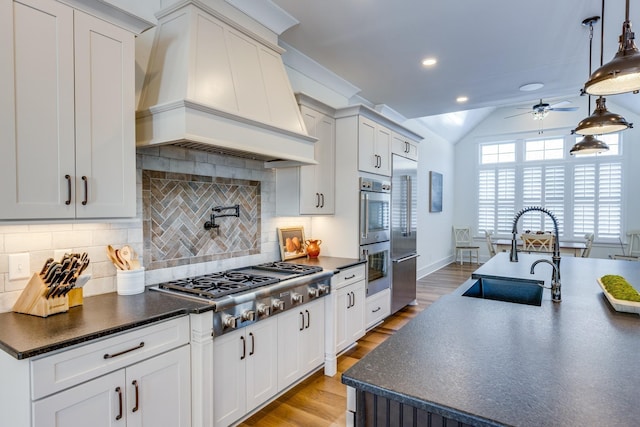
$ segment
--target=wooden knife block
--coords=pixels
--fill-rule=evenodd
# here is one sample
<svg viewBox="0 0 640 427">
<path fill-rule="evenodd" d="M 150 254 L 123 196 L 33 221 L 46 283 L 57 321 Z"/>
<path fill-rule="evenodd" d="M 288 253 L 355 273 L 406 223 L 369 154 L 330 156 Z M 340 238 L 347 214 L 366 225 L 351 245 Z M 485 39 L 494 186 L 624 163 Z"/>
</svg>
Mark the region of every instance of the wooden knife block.
<svg viewBox="0 0 640 427">
<path fill-rule="evenodd" d="M 69 294 L 62 296 L 47 299 L 46 294 L 48 290 L 48 286 L 43 281 L 39 274 L 34 273 L 11 310 L 15 312 L 27 314 L 43 317 L 47 317 L 50 315 L 63 312 L 67 312 L 69 308 Z M 81 293 L 83 289 L 78 289 Z M 83 302 L 80 299 L 80 304 Z"/>
</svg>

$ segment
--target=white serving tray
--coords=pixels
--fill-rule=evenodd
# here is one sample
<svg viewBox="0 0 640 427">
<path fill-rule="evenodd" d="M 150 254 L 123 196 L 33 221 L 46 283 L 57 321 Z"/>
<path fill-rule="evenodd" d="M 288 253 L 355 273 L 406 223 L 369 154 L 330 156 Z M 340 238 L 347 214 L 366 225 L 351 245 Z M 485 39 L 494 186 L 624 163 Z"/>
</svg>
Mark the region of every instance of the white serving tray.
<svg viewBox="0 0 640 427">
<path fill-rule="evenodd" d="M 640 314 L 640 302 L 636 302 L 616 299 L 608 292 L 603 284 L 599 278 L 596 280 L 602 289 L 605 296 L 614 309 L 619 312 L 624 312 Z"/>
</svg>

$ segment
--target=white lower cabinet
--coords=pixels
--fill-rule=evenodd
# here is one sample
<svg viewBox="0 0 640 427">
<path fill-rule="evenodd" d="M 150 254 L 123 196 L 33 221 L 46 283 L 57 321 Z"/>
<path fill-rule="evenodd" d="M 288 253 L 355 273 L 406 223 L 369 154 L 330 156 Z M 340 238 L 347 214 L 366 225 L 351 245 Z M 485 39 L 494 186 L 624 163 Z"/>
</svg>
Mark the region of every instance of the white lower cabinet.
<svg viewBox="0 0 640 427">
<path fill-rule="evenodd" d="M 337 317 L 336 326 L 336 351 L 340 352 L 355 342 L 365 334 L 365 316 L 366 288 L 364 280 L 347 286 L 338 290 L 337 295 L 337 308 L 336 313 Z"/>
<path fill-rule="evenodd" d="M 386 289 L 366 298 L 366 328 L 369 329 L 386 318 L 386 317 L 390 315 L 390 289 Z"/>
<path fill-rule="evenodd" d="M 98 427 L 102 426 L 155 427 L 161 426 L 174 427 L 191 426 L 189 346 L 185 346 L 90 381 L 40 400 L 33 403 L 33 426 L 38 427 Z"/>
<path fill-rule="evenodd" d="M 283 390 L 322 364 L 324 360 L 324 324 L 325 298 L 323 298 L 302 306 L 298 309 L 292 309 L 278 317 L 278 391 Z"/>
<path fill-rule="evenodd" d="M 277 318 L 273 317 L 259 322 L 240 330 L 229 333 L 214 339 L 213 348 L 214 426 L 227 426 L 267 400 L 277 393 Z"/>
<path fill-rule="evenodd" d="M 16 360 L 9 357 L 0 357 L 0 369 L 6 381 L 0 383 L 0 396 L 8 396 L 14 391 L 14 405 L 22 406 L 24 401 L 30 402 L 32 427 L 80 427 L 93 426 L 162 427 L 187 427 L 191 425 L 191 381 L 189 331 L 189 318 L 185 316 L 135 329 L 100 340 L 90 341 L 83 345 L 26 360 Z M 28 422 L 19 422 L 11 425 L 27 426 Z M 16 372 L 5 376 L 7 370 Z M 6 410 L 7 406 L 3 403 L 0 407 Z M 20 384 L 30 384 L 26 388 Z"/>
</svg>

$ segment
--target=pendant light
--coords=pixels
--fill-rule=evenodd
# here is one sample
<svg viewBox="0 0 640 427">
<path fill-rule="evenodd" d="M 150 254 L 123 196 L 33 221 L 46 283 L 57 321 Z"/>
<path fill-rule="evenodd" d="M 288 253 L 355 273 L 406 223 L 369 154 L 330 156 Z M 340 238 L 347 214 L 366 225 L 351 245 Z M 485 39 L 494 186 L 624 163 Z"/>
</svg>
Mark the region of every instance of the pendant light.
<svg viewBox="0 0 640 427">
<path fill-rule="evenodd" d="M 583 135 L 598 135 L 621 131 L 626 129 L 632 127 L 632 124 L 627 122 L 623 116 L 610 112 L 606 109 L 606 99 L 600 96 L 596 101 L 596 108 L 591 115 L 580 122 L 576 128 L 571 132 Z M 585 19 L 582 23 L 583 26 L 589 25 L 590 29 L 590 44 L 589 67 L 589 72 L 591 75 L 593 28 L 593 24 L 600 18 L 594 17 Z M 604 26 L 604 15 L 605 9 L 603 0 L 602 7 L 603 25 L 601 29 L 601 40 L 600 63 L 602 66 L 603 60 Z M 590 108 L 590 96 L 589 98 L 589 110 Z"/>
<path fill-rule="evenodd" d="M 573 146 L 570 151 L 571 155 L 600 153 L 609 150 L 608 145 L 602 141 L 597 139 L 591 134 L 587 134 L 584 138 Z M 593 36 L 593 25 L 601 18 L 597 16 L 593 16 L 582 21 L 583 26 L 589 26 L 589 73 L 591 73 Z M 581 121 L 576 130 L 572 131 L 572 134 L 588 128 L 584 124 L 593 116 L 591 116 Z M 591 107 L 591 97 L 589 94 L 588 99 L 588 111 Z M 602 106 L 604 106 L 604 98 L 599 98 L 603 100 Z M 598 111 L 598 107 L 594 113 L 594 115 Z M 603 13 L 604 11 L 604 0 L 603 1 Z M 600 114 L 604 114 L 601 110 Z M 591 128 L 596 130 L 596 127 Z M 604 109 L 606 112 L 606 107 Z"/>
<path fill-rule="evenodd" d="M 604 142 L 600 140 L 596 139 L 595 135 L 586 135 L 582 140 L 578 142 L 571 148 L 570 153 L 572 155 L 579 155 L 594 154 L 604 152 L 609 150 L 609 146 Z"/>
<path fill-rule="evenodd" d="M 612 60 L 603 66 L 601 62 L 601 67 L 592 74 L 584 86 L 584 91 L 593 95 L 611 95 L 632 92 L 637 93 L 640 89 L 640 52 L 634 42 L 634 34 L 631 30 L 631 23 L 629 19 L 629 10 L 630 0 L 626 0 L 626 5 L 625 20 L 622 27 L 622 33 L 619 38 L 619 47 L 618 51 Z"/>
<path fill-rule="evenodd" d="M 632 124 L 627 122 L 623 116 L 608 111 L 605 104 L 606 100 L 604 97 L 599 97 L 596 101 L 596 107 L 592 115 L 582 120 L 578 125 L 574 131 L 574 133 L 581 135 L 598 135 L 621 131 L 632 127 Z"/>
</svg>

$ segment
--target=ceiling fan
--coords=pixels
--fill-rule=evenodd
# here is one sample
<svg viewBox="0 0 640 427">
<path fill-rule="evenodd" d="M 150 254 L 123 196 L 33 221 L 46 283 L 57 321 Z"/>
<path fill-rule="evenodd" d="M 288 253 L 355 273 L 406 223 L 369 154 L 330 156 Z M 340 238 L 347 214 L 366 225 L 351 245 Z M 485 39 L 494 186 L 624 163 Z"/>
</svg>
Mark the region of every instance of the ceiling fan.
<svg viewBox="0 0 640 427">
<path fill-rule="evenodd" d="M 505 117 L 505 118 L 509 118 L 519 116 L 525 114 L 532 114 L 534 120 L 542 120 L 552 111 L 557 111 L 564 112 L 571 111 L 575 111 L 580 107 L 563 107 L 561 106 L 569 104 L 572 102 L 565 100 L 551 105 L 542 101 L 540 98 L 540 102 L 531 108 L 519 107 L 519 109 L 525 109 L 529 110 L 529 111 Z"/>
</svg>

